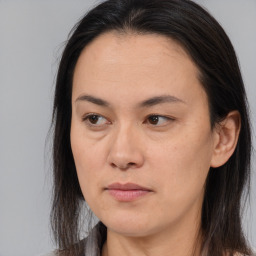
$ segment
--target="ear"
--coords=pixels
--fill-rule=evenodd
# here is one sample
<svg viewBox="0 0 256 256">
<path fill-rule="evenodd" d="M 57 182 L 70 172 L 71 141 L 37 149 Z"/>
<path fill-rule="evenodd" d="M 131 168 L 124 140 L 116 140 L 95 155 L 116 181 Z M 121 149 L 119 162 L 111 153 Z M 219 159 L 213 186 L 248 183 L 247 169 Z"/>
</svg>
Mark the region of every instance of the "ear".
<svg viewBox="0 0 256 256">
<path fill-rule="evenodd" d="M 214 149 L 211 162 L 211 167 L 215 167 L 213 168 L 219 167 L 226 163 L 231 156 L 235 150 L 239 136 L 240 131 L 241 123 L 240 113 L 237 111 L 233 111 L 228 114 L 224 120 L 217 124 L 215 128 L 214 129 Z"/>
</svg>

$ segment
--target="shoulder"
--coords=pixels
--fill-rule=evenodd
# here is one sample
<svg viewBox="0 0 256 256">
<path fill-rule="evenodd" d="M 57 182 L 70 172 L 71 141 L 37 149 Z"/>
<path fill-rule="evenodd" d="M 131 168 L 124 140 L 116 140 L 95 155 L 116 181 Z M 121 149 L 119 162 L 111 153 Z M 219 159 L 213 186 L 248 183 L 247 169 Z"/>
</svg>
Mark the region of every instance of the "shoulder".
<svg viewBox="0 0 256 256">
<path fill-rule="evenodd" d="M 81 256 L 83 255 L 94 256 L 99 256 L 101 251 L 102 246 L 106 239 L 106 235 L 107 231 L 105 225 L 104 227 L 103 223 L 99 222 L 89 233 L 88 236 L 79 242 L 80 245 L 83 250 L 81 253 Z M 37 255 L 38 256 L 64 256 L 62 253 L 57 250 L 47 254 Z"/>
</svg>

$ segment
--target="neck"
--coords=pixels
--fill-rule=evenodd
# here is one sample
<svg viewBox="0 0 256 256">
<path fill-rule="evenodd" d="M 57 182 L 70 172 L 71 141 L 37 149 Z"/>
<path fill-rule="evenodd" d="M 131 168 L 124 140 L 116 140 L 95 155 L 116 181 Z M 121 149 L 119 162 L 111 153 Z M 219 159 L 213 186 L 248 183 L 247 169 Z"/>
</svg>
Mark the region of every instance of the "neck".
<svg viewBox="0 0 256 256">
<path fill-rule="evenodd" d="M 102 256 L 129 256 L 133 255 L 140 256 L 167 256 L 171 255 L 180 256 L 199 256 L 201 247 L 200 229 L 199 225 L 192 225 L 183 221 L 182 226 L 178 223 L 153 234 L 137 237 L 131 237 L 120 234 L 108 229 L 107 234 L 107 239 L 103 247 Z M 201 223 L 198 219 L 195 223 Z"/>
</svg>

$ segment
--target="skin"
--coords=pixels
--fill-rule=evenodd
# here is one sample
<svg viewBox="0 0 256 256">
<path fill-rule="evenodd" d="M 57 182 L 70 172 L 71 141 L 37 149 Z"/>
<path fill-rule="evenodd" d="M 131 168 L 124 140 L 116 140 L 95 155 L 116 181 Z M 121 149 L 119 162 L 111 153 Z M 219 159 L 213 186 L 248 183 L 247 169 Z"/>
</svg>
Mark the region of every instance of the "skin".
<svg viewBox="0 0 256 256">
<path fill-rule="evenodd" d="M 199 255 L 200 239 L 200 221 L 205 181 L 210 167 L 217 167 L 226 162 L 234 150 L 239 132 L 239 113 L 231 112 L 221 125 L 211 128 L 207 96 L 198 79 L 199 71 L 186 53 L 176 42 L 163 36 L 155 35 L 138 35 L 130 33 L 120 35 L 116 32 L 109 32 L 100 36 L 87 46 L 80 55 L 74 72 L 72 98 L 71 145 L 80 184 L 85 199 L 94 213 L 108 228 L 107 240 L 103 248 L 102 255 L 116 256 L 121 255 L 172 255 L 181 256 L 190 255 L 195 249 L 195 255 Z M 121 202 L 112 197 L 106 187 L 115 182 L 124 183 L 135 183 L 151 190 L 146 195 L 130 202 Z M 147 101 L 157 97 L 158 101 Z"/>
</svg>

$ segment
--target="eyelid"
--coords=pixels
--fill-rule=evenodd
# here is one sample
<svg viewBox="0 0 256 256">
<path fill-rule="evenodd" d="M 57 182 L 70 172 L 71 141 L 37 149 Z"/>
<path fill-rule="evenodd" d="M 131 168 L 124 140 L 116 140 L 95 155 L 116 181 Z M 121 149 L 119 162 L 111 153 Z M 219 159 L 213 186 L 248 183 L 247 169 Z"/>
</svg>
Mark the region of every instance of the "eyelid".
<svg viewBox="0 0 256 256">
<path fill-rule="evenodd" d="M 100 114 L 96 113 L 88 113 L 82 116 L 82 121 L 86 123 L 86 125 L 92 127 L 97 128 L 102 127 L 106 125 L 111 124 L 111 123 L 107 118 Z M 95 116 L 105 119 L 107 122 L 103 124 L 94 124 L 87 120 L 92 116 Z"/>
<path fill-rule="evenodd" d="M 151 114 L 147 116 L 144 122 L 149 125 L 155 127 L 162 127 L 167 125 L 171 122 L 175 121 L 177 119 L 173 118 L 175 117 L 169 116 L 158 114 Z M 152 124 L 148 122 L 148 120 L 150 117 L 154 117 L 155 116 L 159 118 L 163 118 L 167 120 L 163 123 L 165 124 Z"/>
<path fill-rule="evenodd" d="M 95 128 L 101 128 L 107 125 L 111 124 L 111 122 L 106 117 L 102 115 L 97 113 L 91 112 L 92 113 L 88 113 L 82 116 L 82 122 L 85 122 L 87 126 Z M 172 122 L 176 120 L 177 119 L 171 116 L 159 114 L 150 114 L 148 115 L 147 115 L 144 122 L 143 123 L 153 127 L 162 127 L 166 126 Z M 98 117 L 107 120 L 102 124 L 94 124 L 88 120 L 91 116 L 96 116 Z M 153 124 L 149 122 L 149 118 L 151 117 L 156 117 L 165 119 L 164 123 L 162 124 Z"/>
<path fill-rule="evenodd" d="M 88 117 L 93 115 L 98 116 L 102 116 L 102 115 L 95 112 L 89 112 L 91 113 L 87 113 L 83 115 L 82 116 L 82 120 L 84 120 L 88 118 Z"/>
</svg>

